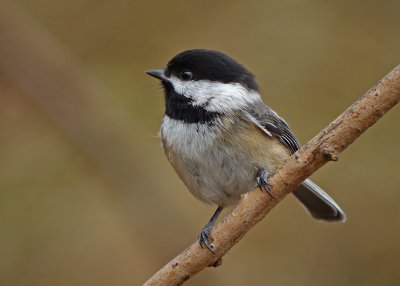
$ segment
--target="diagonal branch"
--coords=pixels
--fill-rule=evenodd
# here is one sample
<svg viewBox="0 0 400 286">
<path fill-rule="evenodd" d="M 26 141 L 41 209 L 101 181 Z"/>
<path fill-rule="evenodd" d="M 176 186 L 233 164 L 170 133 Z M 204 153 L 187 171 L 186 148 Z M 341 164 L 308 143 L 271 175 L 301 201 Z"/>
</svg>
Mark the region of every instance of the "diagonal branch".
<svg viewBox="0 0 400 286">
<path fill-rule="evenodd" d="M 283 164 L 270 179 L 272 195 L 277 199 L 273 200 L 260 191 L 256 190 L 245 195 L 235 209 L 216 226 L 212 232 L 214 249 L 214 253 L 200 247 L 197 241 L 172 260 L 150 278 L 144 285 L 180 285 L 206 267 L 216 265 L 220 262 L 222 257 L 230 249 L 257 223 L 288 194 L 305 179 L 329 161 L 336 161 L 339 154 L 396 104 L 400 101 L 400 65 L 395 68 L 364 95 L 359 99 Z"/>
</svg>

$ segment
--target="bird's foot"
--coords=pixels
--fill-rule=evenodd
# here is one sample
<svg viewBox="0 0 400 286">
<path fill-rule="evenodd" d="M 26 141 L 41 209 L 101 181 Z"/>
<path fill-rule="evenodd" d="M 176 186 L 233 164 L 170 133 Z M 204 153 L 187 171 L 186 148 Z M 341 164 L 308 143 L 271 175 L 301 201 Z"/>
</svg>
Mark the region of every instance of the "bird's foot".
<svg viewBox="0 0 400 286">
<path fill-rule="evenodd" d="M 257 183 L 261 190 L 267 193 L 273 199 L 275 199 L 275 197 L 271 194 L 270 189 L 271 185 L 269 183 L 269 173 L 264 169 L 260 169 L 260 171 L 259 171 L 256 179 Z"/>
<path fill-rule="evenodd" d="M 213 239 L 211 235 L 212 225 L 207 224 L 202 230 L 199 235 L 198 240 L 199 238 L 199 243 L 201 247 L 202 248 L 206 247 L 209 250 L 214 253 L 212 243 Z"/>
<path fill-rule="evenodd" d="M 215 247 L 211 244 L 213 241 L 213 239 L 211 235 L 211 231 L 213 228 L 217 219 L 221 212 L 222 212 L 223 208 L 222 206 L 219 206 L 209 221 L 203 228 L 198 237 L 201 248 L 204 248 L 204 246 L 210 251 L 214 253 L 214 252 L 213 248 Z"/>
</svg>

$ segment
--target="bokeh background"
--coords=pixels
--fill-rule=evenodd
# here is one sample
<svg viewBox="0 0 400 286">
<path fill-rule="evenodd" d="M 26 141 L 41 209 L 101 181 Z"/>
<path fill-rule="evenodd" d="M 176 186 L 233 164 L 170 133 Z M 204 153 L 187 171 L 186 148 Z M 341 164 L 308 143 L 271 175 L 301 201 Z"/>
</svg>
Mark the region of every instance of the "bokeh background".
<svg viewBox="0 0 400 286">
<path fill-rule="evenodd" d="M 244 64 L 256 74 L 263 91 L 263 98 L 288 121 L 301 142 L 305 143 L 400 62 L 400 1 L 176 1 L 2 0 L 0 11 L 0 285 L 139 285 L 194 240 L 214 209 L 197 201 L 185 188 L 165 159 L 157 135 L 163 111 L 163 100 L 159 83 L 144 74 L 147 69 L 163 67 L 174 54 L 189 48 L 210 48 L 224 51 Z M 337 163 L 330 163 L 313 175 L 313 179 L 326 189 L 347 212 L 348 220 L 345 224 L 328 224 L 313 220 L 292 197 L 288 197 L 258 225 L 226 256 L 222 267 L 205 270 L 189 281 L 188 285 L 398 285 L 400 278 L 399 264 L 400 254 L 399 127 L 400 111 L 397 106 L 344 152 Z"/>
</svg>

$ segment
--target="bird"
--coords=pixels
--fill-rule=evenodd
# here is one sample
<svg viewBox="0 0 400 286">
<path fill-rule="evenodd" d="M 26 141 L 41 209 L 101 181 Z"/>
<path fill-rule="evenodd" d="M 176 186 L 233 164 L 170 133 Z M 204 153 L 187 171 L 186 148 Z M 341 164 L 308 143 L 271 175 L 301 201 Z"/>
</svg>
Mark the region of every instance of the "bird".
<svg viewBox="0 0 400 286">
<path fill-rule="evenodd" d="M 217 205 L 216 210 L 209 221 L 202 229 L 198 237 L 200 246 L 213 252 L 213 248 L 211 232 L 220 214 L 224 208 L 238 202 L 242 194 L 246 193 L 258 187 L 264 192 L 274 198 L 270 192 L 269 178 L 279 166 L 300 148 L 300 144 L 285 120 L 263 102 L 259 86 L 253 73 L 234 59 L 220 51 L 205 49 L 193 49 L 181 52 L 172 58 L 164 69 L 147 70 L 147 74 L 161 81 L 165 102 L 165 113 L 162 120 L 159 134 L 166 157 L 189 191 L 198 199 L 206 203 Z M 292 193 L 300 201 L 314 218 L 331 222 L 345 222 L 346 215 L 334 200 L 310 179 L 306 179 Z"/>
</svg>

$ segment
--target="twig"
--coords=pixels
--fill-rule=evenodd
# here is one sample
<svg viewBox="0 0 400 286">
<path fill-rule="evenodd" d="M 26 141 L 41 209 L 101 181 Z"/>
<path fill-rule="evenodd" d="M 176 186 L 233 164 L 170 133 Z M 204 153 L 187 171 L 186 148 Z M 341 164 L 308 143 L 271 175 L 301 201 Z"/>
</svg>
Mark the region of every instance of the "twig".
<svg viewBox="0 0 400 286">
<path fill-rule="evenodd" d="M 217 225 L 212 233 L 214 249 L 214 253 L 200 247 L 197 241 L 172 260 L 150 278 L 144 285 L 180 285 L 208 266 L 215 266 L 220 262 L 223 255 L 230 249 L 257 223 L 265 217 L 267 213 L 298 185 L 328 161 L 337 161 L 339 153 L 347 147 L 367 129 L 376 122 L 389 110 L 400 101 L 400 65 L 395 68 L 363 96 L 284 163 L 270 179 L 272 195 L 277 199 L 273 200 L 257 189 L 245 195 L 235 209 Z"/>
</svg>

